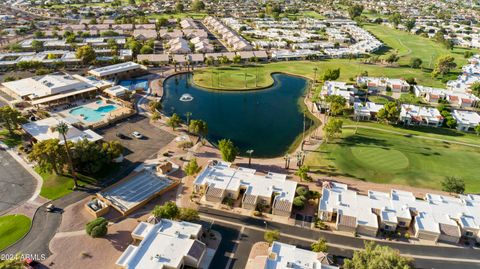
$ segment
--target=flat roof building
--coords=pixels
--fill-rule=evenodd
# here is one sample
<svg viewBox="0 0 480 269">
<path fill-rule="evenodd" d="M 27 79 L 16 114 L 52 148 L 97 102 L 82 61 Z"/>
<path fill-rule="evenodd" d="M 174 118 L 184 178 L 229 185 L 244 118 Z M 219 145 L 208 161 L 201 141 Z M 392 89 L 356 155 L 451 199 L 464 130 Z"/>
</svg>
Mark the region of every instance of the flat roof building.
<svg viewBox="0 0 480 269">
<path fill-rule="evenodd" d="M 66 123 L 68 126 L 68 131 L 66 135 L 67 140 L 73 142 L 77 142 L 81 140 L 86 139 L 92 142 L 98 141 L 104 138 L 93 131 L 89 129 L 83 130 L 83 131 L 77 128 L 72 125 L 75 120 L 74 118 L 60 119 L 55 117 L 51 117 L 40 120 L 27 123 L 22 125 L 22 127 L 34 140 L 39 142 L 50 139 L 59 139 L 61 144 L 63 141 L 63 136 L 56 131 L 56 126 L 62 122 Z"/>
<path fill-rule="evenodd" d="M 290 268 L 315 269 L 338 269 L 339 267 L 331 265 L 330 266 L 326 254 L 322 252 L 319 253 L 299 248 L 293 245 L 283 243 L 274 241 L 268 251 L 268 255 L 257 256 L 252 260 L 247 263 L 246 269 L 286 269 Z"/>
<path fill-rule="evenodd" d="M 206 244 L 198 240 L 202 230 L 202 225 L 186 222 L 181 222 L 165 219 L 161 219 L 158 224 L 152 224 L 144 222 L 139 223 L 132 233 L 133 238 L 140 241 L 140 245 L 129 245 L 116 262 L 117 266 L 127 269 L 168 269 L 172 268 L 179 269 L 187 266 L 195 268 L 199 268 L 207 250 Z"/>
<path fill-rule="evenodd" d="M 242 207 L 250 210 L 254 210 L 259 202 L 272 207 L 272 214 L 284 216 L 290 216 L 297 185 L 296 181 L 287 180 L 284 174 L 269 173 L 265 175 L 257 175 L 254 169 L 240 167 L 236 168 L 232 168 L 230 163 L 218 161 L 212 161 L 197 177 L 194 182 L 195 189 L 198 191 L 203 188 L 205 191 L 205 200 L 212 202 L 221 203 L 225 197 L 233 199 L 242 199 Z"/>
<path fill-rule="evenodd" d="M 477 112 L 473 111 L 455 110 L 454 110 L 452 114 L 453 118 L 456 120 L 457 124 L 457 130 L 463 131 L 467 131 L 471 130 L 477 126 L 480 122 L 480 116 Z"/>
<path fill-rule="evenodd" d="M 2 83 L 3 88 L 2 90 L 12 97 L 18 100 L 33 100 L 58 94 L 73 91 L 77 91 L 89 89 L 96 90 L 95 86 L 90 83 L 78 75 L 72 75 L 64 73 L 54 73 L 48 75 L 32 77 L 14 81 Z"/>
<path fill-rule="evenodd" d="M 118 63 L 120 64 L 111 65 L 94 69 L 88 71 L 88 73 L 98 78 L 105 79 L 110 79 L 120 77 L 127 77 L 146 72 L 147 68 L 145 66 L 132 62 Z"/>
<path fill-rule="evenodd" d="M 414 237 L 435 242 L 440 241 L 452 243 L 458 243 L 462 235 L 480 241 L 480 210 L 475 209 L 480 203 L 480 196 L 473 195 L 454 197 L 427 193 L 424 199 L 418 199 L 410 192 L 393 190 L 389 193 L 374 191 L 368 191 L 368 195 L 361 195 L 351 190 L 344 184 L 330 182 L 324 185 L 319 206 L 319 219 L 326 221 L 335 221 L 337 230 L 346 231 L 372 236 L 376 235 L 375 227 L 385 231 L 396 231 L 398 227 L 406 229 L 412 227 Z"/>
</svg>

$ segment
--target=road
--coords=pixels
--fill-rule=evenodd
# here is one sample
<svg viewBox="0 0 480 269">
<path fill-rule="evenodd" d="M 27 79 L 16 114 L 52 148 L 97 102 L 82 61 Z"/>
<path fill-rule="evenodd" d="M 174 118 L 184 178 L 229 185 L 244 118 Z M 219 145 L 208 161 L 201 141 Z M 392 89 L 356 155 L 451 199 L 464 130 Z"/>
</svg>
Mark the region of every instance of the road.
<svg viewBox="0 0 480 269">
<path fill-rule="evenodd" d="M 213 209 L 201 208 L 199 211 L 202 219 L 206 222 L 214 222 L 214 227 L 222 233 L 222 229 L 228 229 L 228 240 L 222 240 L 221 246 L 214 259 L 215 268 L 226 268 L 225 257 L 234 249 L 234 255 L 228 269 L 236 269 L 244 268 L 251 246 L 256 242 L 263 241 L 263 234 L 266 225 L 263 220 L 253 218 L 230 213 Z M 473 269 L 480 269 L 480 250 L 469 248 L 418 245 L 387 241 L 378 241 L 379 244 L 386 245 L 399 250 L 402 255 L 408 256 L 414 258 L 416 267 L 428 269 L 448 269 L 452 268 Z M 335 233 L 315 230 L 277 223 L 271 222 L 267 222 L 268 229 L 278 229 L 281 233 L 281 237 L 280 241 L 297 245 L 303 248 L 309 248 L 310 244 L 322 236 L 327 240 L 329 247 L 329 253 L 336 255 L 350 257 L 355 249 L 363 249 L 364 239 L 342 235 Z M 239 242 L 230 239 L 236 235 Z"/>
</svg>

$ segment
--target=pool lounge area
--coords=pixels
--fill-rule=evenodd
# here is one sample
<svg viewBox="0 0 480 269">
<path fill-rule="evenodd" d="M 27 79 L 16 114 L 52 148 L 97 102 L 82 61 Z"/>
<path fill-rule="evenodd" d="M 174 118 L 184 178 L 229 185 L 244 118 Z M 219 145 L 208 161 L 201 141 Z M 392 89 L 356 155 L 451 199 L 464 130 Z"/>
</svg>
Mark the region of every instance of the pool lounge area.
<svg viewBox="0 0 480 269">
<path fill-rule="evenodd" d="M 82 117 L 84 121 L 92 123 L 97 122 L 103 120 L 107 113 L 111 112 L 117 109 L 116 105 L 109 104 L 107 105 L 102 105 L 95 109 L 88 107 L 84 106 L 80 106 L 70 110 L 69 114 Z"/>
<path fill-rule="evenodd" d="M 72 104 L 63 110 L 58 112 L 62 117 L 81 122 L 86 126 L 93 125 L 100 122 L 103 122 L 107 119 L 109 119 L 109 115 L 114 112 L 123 108 L 119 105 L 102 99 L 92 100 L 92 101 L 80 104 Z"/>
</svg>

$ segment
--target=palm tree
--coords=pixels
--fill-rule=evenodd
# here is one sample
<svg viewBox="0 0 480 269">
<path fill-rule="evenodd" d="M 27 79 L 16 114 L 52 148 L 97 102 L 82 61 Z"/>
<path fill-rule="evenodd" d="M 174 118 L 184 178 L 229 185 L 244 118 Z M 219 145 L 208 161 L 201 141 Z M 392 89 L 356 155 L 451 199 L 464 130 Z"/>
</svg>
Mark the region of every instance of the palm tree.
<svg viewBox="0 0 480 269">
<path fill-rule="evenodd" d="M 70 171 L 74 181 L 74 189 L 78 188 L 78 186 L 77 177 L 73 167 L 73 162 L 70 153 L 70 149 L 66 138 L 66 134 L 67 134 L 69 129 L 68 125 L 64 122 L 60 122 L 56 127 L 56 131 L 60 134 L 61 134 L 63 139 L 68 161 Z"/>
</svg>

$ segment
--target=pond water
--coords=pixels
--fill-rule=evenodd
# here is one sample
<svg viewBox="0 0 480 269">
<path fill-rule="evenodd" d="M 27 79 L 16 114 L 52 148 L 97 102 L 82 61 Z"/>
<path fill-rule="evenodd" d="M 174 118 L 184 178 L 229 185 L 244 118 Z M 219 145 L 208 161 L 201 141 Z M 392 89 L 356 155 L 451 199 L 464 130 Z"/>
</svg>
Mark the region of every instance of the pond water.
<svg viewBox="0 0 480 269">
<path fill-rule="evenodd" d="M 303 130 L 303 115 L 300 105 L 308 83 L 306 79 L 282 74 L 273 74 L 275 84 L 268 89 L 252 91 L 211 91 L 196 86 L 192 83 L 191 74 L 182 74 L 171 77 L 164 82 L 164 96 L 162 100 L 164 112 L 169 116 L 176 112 L 186 122 L 186 112 L 192 113 L 190 119 L 201 119 L 206 121 L 208 125 L 208 140 L 216 144 L 218 140 L 225 138 L 231 139 L 240 150 L 240 154 L 245 156 L 247 150 L 254 149 L 253 157 L 274 157 L 283 155 Z M 307 129 L 314 123 L 306 116 L 306 127 Z M 192 96 L 191 100 L 186 102 L 184 96 Z"/>
</svg>

